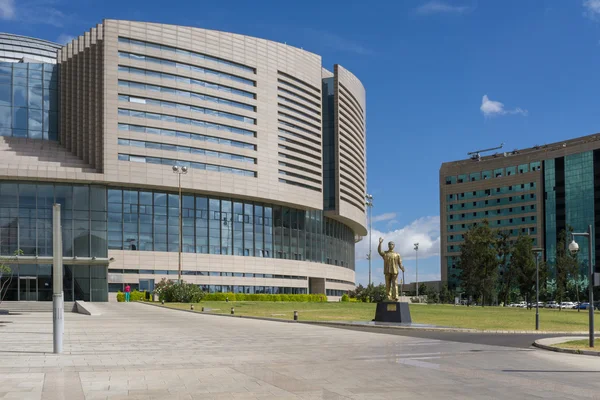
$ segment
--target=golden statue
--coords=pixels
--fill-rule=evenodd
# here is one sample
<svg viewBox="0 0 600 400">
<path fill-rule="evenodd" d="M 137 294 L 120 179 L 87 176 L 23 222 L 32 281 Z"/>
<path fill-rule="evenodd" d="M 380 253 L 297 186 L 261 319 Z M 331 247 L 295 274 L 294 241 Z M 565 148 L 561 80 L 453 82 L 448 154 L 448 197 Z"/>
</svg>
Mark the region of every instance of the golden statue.
<svg viewBox="0 0 600 400">
<path fill-rule="evenodd" d="M 383 238 L 379 238 L 379 242 L 378 251 L 384 261 L 384 272 L 386 284 L 386 300 L 391 301 L 398 301 L 398 276 L 399 270 L 404 271 L 400 254 L 394 251 L 395 243 L 390 241 L 388 244 L 388 250 L 384 252 L 382 249 Z"/>
</svg>

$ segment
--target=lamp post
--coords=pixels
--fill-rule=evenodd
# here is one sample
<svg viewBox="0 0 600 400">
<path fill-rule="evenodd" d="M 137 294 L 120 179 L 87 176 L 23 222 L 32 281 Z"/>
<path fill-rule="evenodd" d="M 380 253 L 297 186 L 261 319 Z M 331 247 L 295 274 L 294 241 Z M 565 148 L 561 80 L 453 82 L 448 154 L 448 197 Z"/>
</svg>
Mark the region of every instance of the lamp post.
<svg viewBox="0 0 600 400">
<path fill-rule="evenodd" d="M 368 255 L 369 267 L 368 282 L 370 286 L 372 282 L 372 270 L 371 266 L 372 252 L 372 214 L 373 200 L 373 196 L 367 193 L 365 196 L 366 203 L 365 203 L 368 208 L 369 212 L 369 251 Z"/>
<path fill-rule="evenodd" d="M 181 179 L 181 175 L 186 174 L 188 170 L 187 166 L 182 166 L 174 165 L 172 168 L 174 173 L 178 174 L 178 180 L 179 202 L 179 235 L 178 258 L 178 282 L 181 283 L 182 265 L 182 244 L 183 240 L 182 233 L 182 202 Z"/>
<path fill-rule="evenodd" d="M 414 243 L 414 249 L 416 253 L 416 296 L 418 299 L 419 294 L 418 277 L 418 253 L 419 243 L 417 242 L 418 243 Z"/>
<path fill-rule="evenodd" d="M 539 256 L 543 251 L 543 249 L 539 248 L 535 248 L 531 250 L 534 253 L 536 261 L 536 306 L 535 329 L 539 331 Z"/>
<path fill-rule="evenodd" d="M 588 306 L 589 314 L 589 347 L 594 348 L 594 302 L 593 298 L 594 276 L 594 267 L 592 250 L 593 246 L 593 236 L 592 225 L 588 225 L 588 232 L 584 233 L 572 233 L 572 241 L 569 245 L 569 250 L 572 254 L 576 254 L 579 250 L 579 245 L 575 241 L 575 236 L 581 236 L 588 237 L 588 248 L 589 270 L 589 308 Z"/>
</svg>

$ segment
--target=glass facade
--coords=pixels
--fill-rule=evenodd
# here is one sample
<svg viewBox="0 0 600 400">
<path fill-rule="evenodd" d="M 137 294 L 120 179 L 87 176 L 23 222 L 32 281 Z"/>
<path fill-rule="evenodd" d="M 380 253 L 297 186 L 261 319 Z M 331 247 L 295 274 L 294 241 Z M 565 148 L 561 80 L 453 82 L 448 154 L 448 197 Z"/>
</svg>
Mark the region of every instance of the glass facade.
<svg viewBox="0 0 600 400">
<path fill-rule="evenodd" d="M 0 180 L 0 256 L 11 256 L 20 250 L 26 256 L 52 256 L 52 205 L 56 203 L 61 204 L 61 217 L 64 257 L 107 257 L 107 219 L 106 188 L 101 186 L 31 183 L 20 183 Z"/>
<path fill-rule="evenodd" d="M 35 139 L 58 140 L 58 113 L 59 103 L 58 96 L 58 66 L 53 64 L 19 63 L 0 62 L 0 136 L 8 136 Z"/>
<path fill-rule="evenodd" d="M 219 254 L 311 261 L 340 266 L 354 270 L 354 235 L 351 229 L 336 221 L 324 217 L 321 210 L 301 210 L 275 205 L 220 198 L 184 194 L 182 199 L 183 251 L 192 253 Z M 108 248 L 140 251 L 178 251 L 179 243 L 179 195 L 165 192 L 108 188 Z"/>
<path fill-rule="evenodd" d="M 9 301 L 52 301 L 52 264 L 34 264 L 30 265 L 24 264 L 19 265 L 13 264 L 8 264 L 11 269 L 12 276 L 4 300 Z M 107 270 L 106 265 L 63 265 L 63 283 L 64 301 L 70 302 L 75 300 L 92 301 L 108 301 Z"/>
<path fill-rule="evenodd" d="M 323 79 L 322 91 L 323 93 L 323 142 L 323 186 L 324 210 L 335 210 L 336 206 L 336 152 L 334 108 L 334 78 Z"/>
</svg>

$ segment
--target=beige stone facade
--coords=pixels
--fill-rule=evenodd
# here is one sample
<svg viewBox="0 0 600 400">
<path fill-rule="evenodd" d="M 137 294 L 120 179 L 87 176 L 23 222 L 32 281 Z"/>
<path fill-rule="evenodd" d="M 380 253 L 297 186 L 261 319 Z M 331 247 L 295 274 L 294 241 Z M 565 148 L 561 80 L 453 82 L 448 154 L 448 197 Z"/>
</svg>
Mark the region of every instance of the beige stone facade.
<svg viewBox="0 0 600 400">
<path fill-rule="evenodd" d="M 181 180 L 182 190 L 187 193 L 275 204 L 305 210 L 323 210 L 322 147 L 322 63 L 319 55 L 284 44 L 237 34 L 164 24 L 113 20 L 105 20 L 58 51 L 57 60 L 60 67 L 60 143 L 13 138 L 0 138 L 0 179 L 100 184 L 105 186 L 170 191 L 178 190 L 178 180 L 168 162 L 188 162 L 192 166 Z M 359 79 L 337 64 L 334 70 L 339 111 L 336 115 L 338 128 L 337 210 L 328 212 L 328 216 L 350 227 L 357 237 L 366 234 L 364 197 L 365 191 L 365 91 Z M 324 289 L 348 290 L 353 288 L 354 270 L 324 263 L 268 258 L 199 254 L 183 254 L 183 270 L 242 272 L 303 276 L 310 279 L 278 281 L 271 279 L 263 285 L 309 287 L 311 278 L 320 279 Z M 178 252 L 109 250 L 109 257 L 115 260 L 108 268 L 174 270 L 178 268 Z M 196 276 L 190 280 L 200 284 L 262 284 L 261 278 L 205 277 Z M 143 276 L 119 276 L 109 274 L 109 282 L 134 282 Z M 153 148 L 122 144 L 135 142 L 153 143 Z M 160 134 L 166 132 L 183 132 L 188 136 Z M 162 159 L 162 165 L 151 161 Z M 193 140 L 201 136 L 209 140 Z"/>
</svg>

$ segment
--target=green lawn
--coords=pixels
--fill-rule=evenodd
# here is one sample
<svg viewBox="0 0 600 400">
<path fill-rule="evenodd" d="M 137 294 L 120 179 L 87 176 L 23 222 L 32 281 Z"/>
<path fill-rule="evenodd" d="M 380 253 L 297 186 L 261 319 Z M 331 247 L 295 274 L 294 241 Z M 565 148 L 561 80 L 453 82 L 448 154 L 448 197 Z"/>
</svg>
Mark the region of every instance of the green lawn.
<svg viewBox="0 0 600 400">
<path fill-rule="evenodd" d="M 600 351 L 600 339 L 594 339 L 594 348 L 589 348 L 589 339 L 584 339 L 582 340 L 578 340 L 570 341 L 554 345 L 555 347 L 570 349 L 585 350 Z"/>
<path fill-rule="evenodd" d="M 252 316 L 286 319 L 293 319 L 293 310 L 298 311 L 300 320 L 324 321 L 371 321 L 374 316 L 376 304 L 370 303 L 307 303 L 285 302 L 224 302 L 209 301 L 195 304 L 195 311 L 200 312 L 202 307 L 209 309 L 211 313 L 220 313 L 229 314 L 231 307 L 235 308 L 235 315 Z M 443 305 L 422 305 L 416 304 L 410 306 L 411 314 L 413 322 L 441 326 L 490 330 L 535 330 L 535 310 L 529 310 L 517 308 L 493 307 L 474 307 Z M 540 309 L 540 330 L 547 331 L 586 331 L 588 327 L 588 312 L 586 311 Z M 165 307 L 190 309 L 190 304 L 174 303 L 167 303 Z"/>
</svg>

